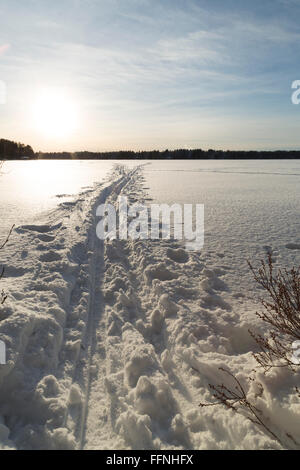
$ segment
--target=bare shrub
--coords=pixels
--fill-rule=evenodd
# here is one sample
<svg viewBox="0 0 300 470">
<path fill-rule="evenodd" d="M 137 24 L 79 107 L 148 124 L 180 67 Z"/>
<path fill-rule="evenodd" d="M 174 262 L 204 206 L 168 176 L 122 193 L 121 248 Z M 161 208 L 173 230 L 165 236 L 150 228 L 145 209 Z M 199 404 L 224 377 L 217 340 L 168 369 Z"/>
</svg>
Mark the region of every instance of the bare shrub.
<svg viewBox="0 0 300 470">
<path fill-rule="evenodd" d="M 1 245 L 0 243 L 0 249 L 1 251 L 8 242 L 11 234 L 14 227 L 14 225 L 13 225 L 10 230 L 8 235 L 4 242 L 3 241 Z M 7 298 L 7 294 L 2 290 L 0 294 L 0 306 L 1 304 L 2 306 Z M 0 280 L 2 279 L 4 275 L 5 269 L 3 266 L 0 272 Z"/>
<path fill-rule="evenodd" d="M 246 418 L 266 431 L 275 439 L 280 441 L 278 437 L 271 431 L 264 421 L 262 411 L 252 404 L 248 398 L 245 390 L 241 383 L 233 373 L 223 368 L 218 369 L 227 374 L 233 379 L 234 387 L 231 389 L 222 383 L 221 385 L 214 385 L 210 384 L 209 386 L 212 391 L 212 396 L 218 401 L 215 403 L 200 403 L 199 406 L 202 407 L 214 406 L 222 404 L 227 408 L 235 412 L 242 412 Z M 259 384 L 260 388 L 260 396 L 263 392 L 263 388 L 261 384 Z M 248 381 L 254 381 L 250 376 Z"/>
<path fill-rule="evenodd" d="M 293 353 L 293 345 L 300 340 L 300 268 L 284 269 L 275 271 L 270 253 L 266 262 L 262 260 L 261 265 L 257 270 L 248 262 L 251 271 L 257 284 L 267 293 L 267 298 L 259 299 L 264 309 L 260 312 L 256 312 L 257 316 L 271 328 L 266 336 L 248 331 L 259 347 L 259 351 L 253 354 L 259 368 L 263 369 L 265 374 L 274 367 L 286 367 L 292 375 L 300 370 L 300 361 L 295 360 Z M 200 407 L 223 405 L 228 409 L 240 413 L 282 444 L 281 440 L 268 426 L 261 410 L 248 399 L 245 389 L 235 375 L 224 368 L 219 369 L 232 378 L 232 388 L 223 384 L 215 385 L 209 384 L 215 403 L 199 403 Z M 249 381 L 255 382 L 256 387 L 259 392 L 256 397 L 263 395 L 264 391 L 263 385 L 257 382 L 253 377 L 249 377 Z M 285 433 L 295 446 L 299 446 L 291 434 Z M 296 387 L 296 396 L 300 399 L 300 390 Z"/>
<path fill-rule="evenodd" d="M 293 358 L 293 343 L 300 340 L 300 268 L 294 267 L 290 270 L 285 269 L 275 272 L 271 255 L 269 253 L 267 263 L 261 260 L 261 267 L 256 271 L 249 261 L 248 263 L 255 280 L 268 294 L 268 299 L 259 299 L 264 309 L 260 312 L 256 312 L 256 315 L 271 328 L 266 338 L 260 334 L 256 334 L 249 330 L 249 332 L 259 346 L 260 351 L 253 354 L 259 365 L 267 371 L 273 367 L 287 367 L 294 371 L 299 370 L 300 364 L 296 364 Z"/>
</svg>

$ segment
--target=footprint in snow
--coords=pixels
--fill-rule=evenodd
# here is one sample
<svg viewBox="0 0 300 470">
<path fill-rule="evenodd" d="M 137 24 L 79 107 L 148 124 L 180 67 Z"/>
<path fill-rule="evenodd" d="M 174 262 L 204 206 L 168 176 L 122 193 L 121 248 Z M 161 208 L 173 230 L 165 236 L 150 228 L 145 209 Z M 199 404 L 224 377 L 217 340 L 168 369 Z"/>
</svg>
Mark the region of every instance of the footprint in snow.
<svg viewBox="0 0 300 470">
<path fill-rule="evenodd" d="M 60 254 L 54 251 L 50 251 L 46 253 L 41 255 L 39 259 L 44 262 L 53 262 L 61 260 L 62 258 Z"/>
<path fill-rule="evenodd" d="M 288 243 L 290 244 L 286 244 L 285 246 L 287 249 L 294 250 L 300 250 L 300 244 L 298 243 Z"/>
<path fill-rule="evenodd" d="M 167 257 L 172 260 L 179 263 L 184 263 L 188 262 L 189 258 L 189 256 L 187 252 L 183 249 L 182 248 L 176 249 L 167 248 Z"/>
<path fill-rule="evenodd" d="M 44 234 L 55 230 L 61 227 L 62 225 L 61 221 L 60 223 L 57 224 L 53 226 L 49 225 L 24 225 L 17 228 L 16 231 L 20 233 L 23 233 L 27 231 L 38 232 L 36 233 Z"/>
<path fill-rule="evenodd" d="M 46 234 L 40 234 L 36 237 L 40 240 L 44 242 L 50 242 L 54 240 L 55 238 L 54 236 Z"/>
</svg>

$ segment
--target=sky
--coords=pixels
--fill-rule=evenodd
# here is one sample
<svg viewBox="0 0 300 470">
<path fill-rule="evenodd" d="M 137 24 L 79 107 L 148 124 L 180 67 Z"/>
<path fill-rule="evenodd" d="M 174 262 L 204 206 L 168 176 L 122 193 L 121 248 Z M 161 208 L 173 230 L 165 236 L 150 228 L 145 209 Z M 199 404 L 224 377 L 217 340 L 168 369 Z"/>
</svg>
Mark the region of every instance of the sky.
<svg viewBox="0 0 300 470">
<path fill-rule="evenodd" d="M 0 137 L 31 144 L 36 151 L 77 151 L 82 150 L 99 151 L 128 149 L 137 150 L 187 148 L 244 149 L 300 149 L 300 106 L 292 103 L 292 82 L 300 79 L 300 0 L 162 0 L 8 0 L 0 0 Z"/>
</svg>

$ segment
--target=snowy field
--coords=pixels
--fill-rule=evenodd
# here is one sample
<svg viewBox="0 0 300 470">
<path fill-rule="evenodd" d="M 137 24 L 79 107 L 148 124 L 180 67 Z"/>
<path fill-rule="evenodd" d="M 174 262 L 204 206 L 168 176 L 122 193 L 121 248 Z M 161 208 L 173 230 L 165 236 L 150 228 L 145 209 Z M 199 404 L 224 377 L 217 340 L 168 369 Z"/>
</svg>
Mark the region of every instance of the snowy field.
<svg viewBox="0 0 300 470">
<path fill-rule="evenodd" d="M 0 366 L 0 447 L 15 449 L 262 449 L 295 448 L 300 441 L 300 404 L 294 388 L 300 383 L 299 376 L 290 377 L 284 369 L 277 369 L 265 376 L 256 371 L 257 379 L 265 386 L 263 395 L 246 381 L 256 364 L 252 356 L 255 345 L 248 332 L 249 328 L 262 333 L 264 327 L 256 316 L 258 291 L 249 273 L 247 259 L 256 264 L 271 252 L 277 266 L 300 265 L 300 161 L 190 161 L 126 162 L 127 171 L 124 175 L 113 170 L 114 162 L 66 162 L 11 162 L 4 165 L 0 181 L 0 236 L 4 239 L 11 224 L 17 224 L 9 242 L 0 253 L 6 271 L 1 286 L 10 294 L 0 313 L 0 338 L 7 346 L 7 364 Z M 96 237 L 96 207 L 103 202 L 115 203 L 119 195 L 126 195 L 131 202 L 200 203 L 205 205 L 205 244 L 201 252 L 187 252 L 181 242 L 172 240 L 102 241 Z M 231 381 L 218 368 L 225 367 L 236 374 L 260 408 L 269 427 L 281 439 L 281 444 L 244 417 L 220 406 L 200 408 L 199 403 L 213 401 L 208 385 Z"/>
</svg>

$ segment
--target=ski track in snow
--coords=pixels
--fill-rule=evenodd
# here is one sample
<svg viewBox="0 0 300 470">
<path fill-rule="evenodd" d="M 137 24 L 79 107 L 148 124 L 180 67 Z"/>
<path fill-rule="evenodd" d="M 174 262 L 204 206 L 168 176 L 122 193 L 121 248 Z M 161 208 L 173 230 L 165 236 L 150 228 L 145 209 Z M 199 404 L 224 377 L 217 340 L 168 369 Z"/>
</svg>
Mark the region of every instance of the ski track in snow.
<svg viewBox="0 0 300 470">
<path fill-rule="evenodd" d="M 21 449 L 223 449 L 280 448 L 280 445 L 242 416 L 231 413 L 221 407 L 199 408 L 198 403 L 211 400 L 208 384 L 229 380 L 218 369 L 222 366 L 234 371 L 245 384 L 254 366 L 252 352 L 254 345 L 247 331 L 258 323 L 254 315 L 241 318 L 235 305 L 231 304 L 226 285 L 222 278 L 227 271 L 223 264 L 207 269 L 200 253 L 188 252 L 177 241 L 119 240 L 101 242 L 96 236 L 96 207 L 103 202 L 114 203 L 119 195 L 126 195 L 131 203 L 148 201 L 148 196 L 143 186 L 142 165 L 122 174 L 114 174 L 109 181 L 82 193 L 71 203 L 63 203 L 49 214 L 43 224 L 19 226 L 5 248 L 4 262 L 7 267 L 4 286 L 11 294 L 0 315 L 0 332 L 7 345 L 8 363 L 0 368 L 0 447 Z M 294 383 L 288 382 L 284 371 L 277 371 L 268 379 L 260 377 L 267 391 L 267 396 L 258 398 L 259 405 L 277 433 L 281 427 L 299 440 L 299 424 L 300 411 L 293 394 Z M 284 405 L 276 397 L 276 387 L 286 386 L 287 398 Z M 285 435 L 281 435 L 286 447 L 294 447 Z"/>
</svg>

